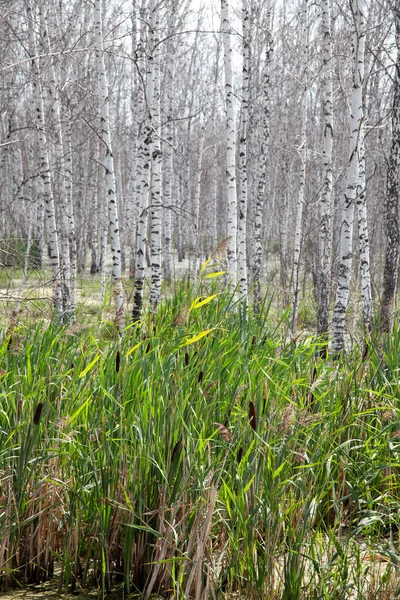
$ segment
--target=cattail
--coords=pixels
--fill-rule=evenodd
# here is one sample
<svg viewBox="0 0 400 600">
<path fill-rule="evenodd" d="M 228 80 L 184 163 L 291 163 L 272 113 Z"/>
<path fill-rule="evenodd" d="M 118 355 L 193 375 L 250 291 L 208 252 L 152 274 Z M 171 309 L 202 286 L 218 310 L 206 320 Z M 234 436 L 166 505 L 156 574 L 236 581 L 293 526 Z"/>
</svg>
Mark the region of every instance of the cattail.
<svg viewBox="0 0 400 600">
<path fill-rule="evenodd" d="M 216 425 L 222 437 L 225 441 L 230 442 L 232 441 L 232 437 L 227 428 L 227 427 L 220 423 L 216 422 L 213 424 Z"/>
<path fill-rule="evenodd" d="M 118 373 L 120 369 L 120 362 L 121 358 L 120 356 L 120 352 L 118 349 L 116 355 L 116 360 L 115 367 L 116 373 Z"/>
<path fill-rule="evenodd" d="M 44 404 L 43 402 L 39 402 L 36 408 L 35 413 L 33 419 L 33 423 L 37 426 L 40 422 L 41 417 Z"/>
<path fill-rule="evenodd" d="M 171 456 L 171 462 L 173 462 L 177 456 L 181 449 L 181 438 L 179 437 L 173 448 Z"/>
<path fill-rule="evenodd" d="M 203 379 L 204 373 L 201 369 L 198 376 L 198 383 L 201 383 Z"/>
<path fill-rule="evenodd" d="M 146 349 L 146 354 L 148 354 L 151 348 L 151 346 L 150 342 L 149 342 Z"/>
<path fill-rule="evenodd" d="M 369 346 L 368 342 L 366 342 L 362 358 L 362 362 L 363 362 L 367 359 L 369 352 Z"/>
<path fill-rule="evenodd" d="M 243 447 L 240 447 L 237 453 L 237 462 L 239 465 L 241 461 L 243 456 Z"/>
<path fill-rule="evenodd" d="M 250 425 L 255 432 L 257 431 L 257 423 L 256 412 L 254 403 L 251 399 L 249 405 L 249 421 Z"/>
<path fill-rule="evenodd" d="M 185 355 L 184 361 L 185 359 L 185 365 L 188 366 L 189 362 L 189 354 L 186 350 Z"/>
</svg>

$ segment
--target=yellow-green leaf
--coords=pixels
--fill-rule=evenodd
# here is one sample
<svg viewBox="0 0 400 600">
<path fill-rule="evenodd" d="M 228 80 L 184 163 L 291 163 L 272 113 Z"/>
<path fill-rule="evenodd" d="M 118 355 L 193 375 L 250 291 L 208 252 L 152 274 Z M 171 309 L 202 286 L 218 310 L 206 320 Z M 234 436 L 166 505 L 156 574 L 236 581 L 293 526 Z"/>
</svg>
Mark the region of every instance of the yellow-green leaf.
<svg viewBox="0 0 400 600">
<path fill-rule="evenodd" d="M 204 271 L 211 260 L 212 257 L 209 258 L 205 261 L 201 267 L 200 271 L 200 275 Z"/>
<path fill-rule="evenodd" d="M 207 330 L 206 330 L 188 339 L 182 344 L 178 347 L 180 348 L 194 343 L 201 339 L 207 335 L 216 328 L 212 328 Z"/>
<path fill-rule="evenodd" d="M 226 274 L 226 271 L 217 271 L 219 272 L 215 272 L 207 274 L 204 278 L 212 278 L 220 276 Z"/>
<path fill-rule="evenodd" d="M 126 354 L 127 358 L 129 356 L 138 348 L 143 344 L 143 340 L 142 340 L 130 349 Z"/>
<path fill-rule="evenodd" d="M 100 358 L 101 356 L 101 354 L 97 354 L 95 358 L 87 365 L 85 369 L 80 373 L 78 377 L 79 379 L 85 376 L 94 366 Z"/>
<path fill-rule="evenodd" d="M 218 294 L 214 294 L 210 296 L 203 299 L 202 298 L 204 297 L 200 297 L 194 300 L 190 308 L 190 310 L 197 308 L 198 308 L 207 304 L 215 298 Z"/>
</svg>

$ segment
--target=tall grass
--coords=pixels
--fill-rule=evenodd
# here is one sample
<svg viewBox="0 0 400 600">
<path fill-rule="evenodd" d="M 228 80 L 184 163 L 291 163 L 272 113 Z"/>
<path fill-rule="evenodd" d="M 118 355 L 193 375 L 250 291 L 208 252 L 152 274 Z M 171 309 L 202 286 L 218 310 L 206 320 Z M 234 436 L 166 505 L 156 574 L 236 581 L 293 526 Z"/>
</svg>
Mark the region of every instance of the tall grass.
<svg viewBox="0 0 400 600">
<path fill-rule="evenodd" d="M 399 540 L 399 341 L 395 335 L 384 342 L 371 342 L 366 360 L 358 350 L 341 362 L 320 360 L 322 342 L 314 337 L 286 341 L 282 322 L 271 316 L 271 306 L 266 303 L 258 314 L 246 318 L 229 296 L 203 280 L 197 300 L 183 287 L 158 310 L 127 330 L 123 341 L 98 339 L 90 330 L 71 330 L 44 323 L 15 329 L 4 338 L 0 349 L 0 575 L 2 588 L 22 583 L 41 583 L 52 576 L 55 562 L 62 567 L 62 586 L 71 589 L 95 585 L 105 594 L 118 584 L 131 594 L 148 599 L 154 594 L 179 599 L 228 598 L 234 591 L 244 598 L 273 599 L 393 598 L 398 588 Z"/>
</svg>

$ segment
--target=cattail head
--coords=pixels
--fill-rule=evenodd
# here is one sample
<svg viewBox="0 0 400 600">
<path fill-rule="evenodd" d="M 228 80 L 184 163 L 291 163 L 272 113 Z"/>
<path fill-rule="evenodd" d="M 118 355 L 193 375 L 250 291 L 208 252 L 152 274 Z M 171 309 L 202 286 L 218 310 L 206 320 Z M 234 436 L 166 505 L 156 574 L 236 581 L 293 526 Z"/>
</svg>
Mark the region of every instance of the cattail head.
<svg viewBox="0 0 400 600">
<path fill-rule="evenodd" d="M 40 422 L 43 408 L 44 404 L 43 402 L 39 402 L 36 408 L 33 419 L 33 423 L 37 426 Z"/>
<path fill-rule="evenodd" d="M 249 405 L 249 421 L 250 425 L 255 432 L 257 431 L 257 422 L 256 411 L 254 403 L 251 399 Z"/>
</svg>

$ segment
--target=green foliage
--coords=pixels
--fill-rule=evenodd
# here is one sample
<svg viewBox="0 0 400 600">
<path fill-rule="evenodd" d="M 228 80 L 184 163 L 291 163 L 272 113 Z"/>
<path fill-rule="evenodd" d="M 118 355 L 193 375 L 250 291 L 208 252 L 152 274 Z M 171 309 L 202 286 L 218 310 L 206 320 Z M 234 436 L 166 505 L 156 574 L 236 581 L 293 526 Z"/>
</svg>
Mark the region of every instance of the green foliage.
<svg viewBox="0 0 400 600">
<path fill-rule="evenodd" d="M 246 317 L 218 287 L 218 277 L 200 280 L 194 293 L 182 284 L 175 295 L 163 303 L 157 315 L 144 315 L 141 323 L 127 329 L 123 341 L 93 335 L 90 330 L 61 328 L 52 323 L 16 328 L 5 336 L 0 345 L 0 575 L 3 586 L 18 581 L 40 583 L 52 575 L 54 559 L 62 563 L 63 585 L 72 588 L 96 584 L 104 593 L 120 583 L 128 592 L 148 599 L 153 592 L 176 598 L 227 597 L 236 590 L 242 598 L 393 598 L 398 586 L 398 566 L 400 421 L 399 416 L 399 341 L 395 336 L 380 344 L 371 341 L 365 361 L 357 350 L 343 362 L 319 360 L 321 341 L 311 336 L 295 343 L 282 336 L 280 322 L 271 323 L 267 303 L 258 314 Z"/>
</svg>

